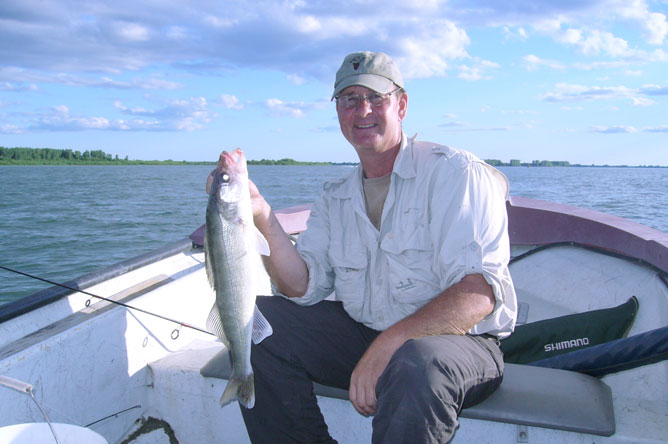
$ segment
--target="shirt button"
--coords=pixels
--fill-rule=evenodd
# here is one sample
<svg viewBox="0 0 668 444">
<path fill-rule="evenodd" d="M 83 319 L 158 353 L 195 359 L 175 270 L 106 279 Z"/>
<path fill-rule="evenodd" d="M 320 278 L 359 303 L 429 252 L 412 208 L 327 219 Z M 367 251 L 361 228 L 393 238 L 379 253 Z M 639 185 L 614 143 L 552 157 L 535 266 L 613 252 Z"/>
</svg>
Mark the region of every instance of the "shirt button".
<svg viewBox="0 0 668 444">
<path fill-rule="evenodd" d="M 470 250 L 473 251 L 477 251 L 478 249 L 478 244 L 474 242 L 473 241 L 470 245 Z"/>
</svg>

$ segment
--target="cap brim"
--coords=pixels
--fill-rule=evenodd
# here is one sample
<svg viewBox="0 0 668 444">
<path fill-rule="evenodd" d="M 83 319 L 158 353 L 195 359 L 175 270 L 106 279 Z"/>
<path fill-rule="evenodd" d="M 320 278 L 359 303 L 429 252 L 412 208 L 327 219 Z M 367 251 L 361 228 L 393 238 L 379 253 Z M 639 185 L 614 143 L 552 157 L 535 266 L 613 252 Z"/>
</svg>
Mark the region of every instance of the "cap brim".
<svg viewBox="0 0 668 444">
<path fill-rule="evenodd" d="M 362 86 L 382 94 L 386 94 L 390 92 L 394 89 L 394 82 L 384 77 L 373 74 L 360 74 L 352 76 L 346 77 L 340 84 L 336 85 L 332 98 L 333 99 L 343 90 L 351 86 Z"/>
</svg>

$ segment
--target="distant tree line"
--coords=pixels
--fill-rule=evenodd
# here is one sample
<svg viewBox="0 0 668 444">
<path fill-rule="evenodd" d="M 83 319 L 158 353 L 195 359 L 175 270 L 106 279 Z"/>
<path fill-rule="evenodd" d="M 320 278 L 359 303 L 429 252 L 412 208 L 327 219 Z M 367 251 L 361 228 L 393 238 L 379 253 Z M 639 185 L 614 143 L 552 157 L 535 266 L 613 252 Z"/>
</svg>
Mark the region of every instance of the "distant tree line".
<svg viewBox="0 0 668 444">
<path fill-rule="evenodd" d="M 118 155 L 108 154 L 101 150 L 86 150 L 82 152 L 77 150 L 65 149 L 41 148 L 32 148 L 18 147 L 12 148 L 0 147 L 0 165 L 73 165 L 82 164 L 95 165 L 160 164 L 172 165 L 193 164 L 215 164 L 215 162 L 193 162 L 166 160 L 162 161 L 154 160 L 129 160 L 127 155 L 121 160 Z"/>
<path fill-rule="evenodd" d="M 0 165 L 30 165 L 51 164 L 55 165 L 78 164 L 106 164 L 110 165 L 119 164 L 153 164 L 176 165 L 191 164 L 208 165 L 217 163 L 213 161 L 175 161 L 170 159 L 162 161 L 156 160 L 129 160 L 127 156 L 121 160 L 117 155 L 108 154 L 101 150 L 89 150 L 81 151 L 69 149 L 35 148 L 20 147 L 8 148 L 0 146 Z M 592 165 L 571 164 L 567 161 L 541 161 L 535 160 L 529 163 L 522 162 L 516 159 L 512 159 L 507 163 L 497 159 L 486 159 L 485 162 L 493 166 L 530 167 L 609 167 L 610 165 Z M 284 158 L 277 160 L 262 159 L 260 160 L 248 160 L 248 165 L 357 165 L 357 162 L 345 162 L 341 163 L 327 162 L 307 162 L 299 161 L 289 158 Z M 642 165 L 638 167 L 655 168 L 666 168 L 658 165 Z M 629 167 L 626 165 L 612 165 L 616 167 Z"/>
<path fill-rule="evenodd" d="M 101 150 L 86 150 L 82 152 L 69 149 L 35 148 L 18 147 L 12 148 L 0 147 L 0 165 L 51 164 L 172 164 L 216 164 L 212 161 L 192 162 L 168 160 L 164 161 L 150 160 L 129 160 L 127 156 L 123 159 L 119 159 L 118 155 L 113 156 Z M 355 165 L 355 163 L 308 162 L 298 161 L 290 158 L 285 158 L 277 160 L 262 159 L 258 161 L 249 159 L 248 164 L 255 165 Z"/>
<path fill-rule="evenodd" d="M 0 147 L 0 163 L 8 164 L 15 163 L 80 163 L 78 162 L 102 163 L 121 162 L 117 154 L 115 158 L 101 150 L 85 150 L 83 153 L 77 150 L 65 149 L 39 148 L 23 148 L 25 147 L 12 148 Z M 126 155 L 125 161 L 128 160 Z"/>
</svg>

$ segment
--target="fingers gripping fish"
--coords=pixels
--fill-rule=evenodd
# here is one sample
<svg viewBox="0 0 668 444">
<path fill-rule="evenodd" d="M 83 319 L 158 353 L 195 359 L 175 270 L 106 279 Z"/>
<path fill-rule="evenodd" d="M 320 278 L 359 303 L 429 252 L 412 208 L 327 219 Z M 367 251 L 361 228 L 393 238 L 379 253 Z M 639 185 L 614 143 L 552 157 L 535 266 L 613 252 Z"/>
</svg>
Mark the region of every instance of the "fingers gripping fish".
<svg viewBox="0 0 668 444">
<path fill-rule="evenodd" d="M 269 256 L 269 247 L 266 240 L 253 224 L 246 160 L 242 150 L 236 149 L 231 153 L 223 152 L 223 162 L 215 170 L 206 212 L 206 229 L 204 244 L 207 277 L 216 294 L 216 299 L 207 321 L 207 328 L 219 337 L 229 350 L 232 367 L 232 372 L 220 401 L 221 407 L 237 399 L 243 407 L 252 408 L 255 401 L 253 372 L 250 361 L 251 341 L 260 342 L 253 334 L 255 317 L 255 334 L 268 336 L 270 327 L 255 306 L 256 297 L 253 255 L 259 253 Z"/>
</svg>

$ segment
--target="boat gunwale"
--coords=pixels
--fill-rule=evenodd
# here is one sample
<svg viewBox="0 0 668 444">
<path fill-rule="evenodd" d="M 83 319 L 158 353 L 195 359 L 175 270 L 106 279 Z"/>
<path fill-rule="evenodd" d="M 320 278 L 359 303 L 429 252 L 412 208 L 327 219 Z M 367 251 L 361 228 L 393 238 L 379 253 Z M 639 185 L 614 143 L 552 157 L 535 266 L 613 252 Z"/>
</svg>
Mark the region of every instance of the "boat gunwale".
<svg viewBox="0 0 668 444">
<path fill-rule="evenodd" d="M 621 256 L 638 260 L 659 270 L 664 277 L 668 271 L 668 234 L 627 219 L 590 209 L 524 197 L 511 196 L 507 202 L 508 229 L 511 245 L 530 245 L 541 246 L 564 243 L 573 243 L 614 253 Z M 91 272 L 64 283 L 68 287 L 82 290 L 176 254 L 201 246 L 198 237 L 203 237 L 204 225 L 186 238 L 172 243 L 152 251 Z M 0 305 L 0 323 L 4 322 L 56 301 L 72 293 L 70 289 L 57 286 L 52 286 L 17 300 Z M 287 234 L 295 234 L 304 230 L 310 213 L 311 204 L 303 204 L 275 211 L 276 215 Z"/>
<path fill-rule="evenodd" d="M 668 234 L 642 224 L 614 215 L 580 207 L 535 199 L 511 196 L 506 206 L 509 218 L 508 229 L 511 245 L 533 245 L 537 246 L 572 242 L 579 245 L 593 247 L 627 257 L 639 260 L 663 272 L 668 274 Z"/>
<path fill-rule="evenodd" d="M 71 289 L 84 290 L 100 283 L 125 274 L 164 259 L 189 250 L 193 248 L 192 242 L 188 237 L 151 251 L 116 263 L 106 267 L 90 272 L 58 285 L 51 286 L 22 298 L 0 305 L 0 324 L 57 301 L 74 293 Z"/>
</svg>

